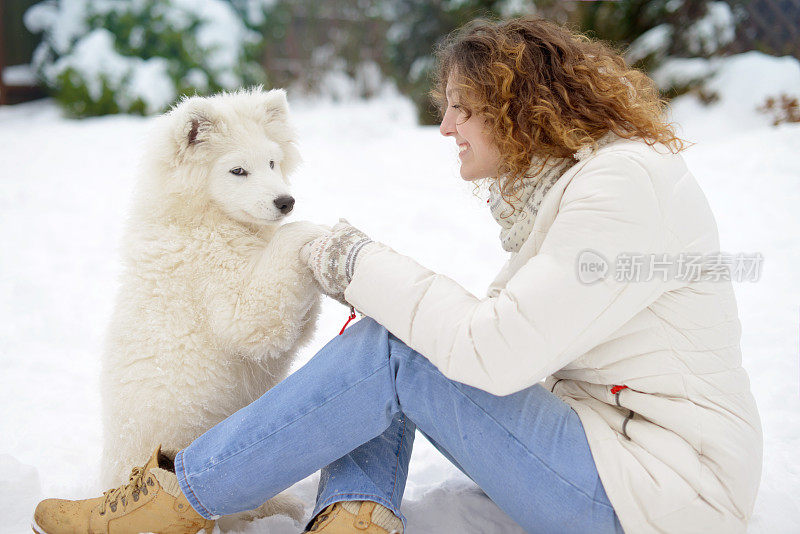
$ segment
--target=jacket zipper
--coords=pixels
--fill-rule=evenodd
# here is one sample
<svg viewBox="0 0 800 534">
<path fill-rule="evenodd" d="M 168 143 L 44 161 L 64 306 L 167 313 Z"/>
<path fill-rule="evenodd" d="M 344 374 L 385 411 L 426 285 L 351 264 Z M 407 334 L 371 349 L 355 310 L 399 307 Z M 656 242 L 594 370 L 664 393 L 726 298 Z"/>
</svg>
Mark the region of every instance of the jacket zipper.
<svg viewBox="0 0 800 534">
<path fill-rule="evenodd" d="M 554 393 L 554 389 L 557 383 L 565 379 L 557 379 L 553 384 L 551 388 L 551 393 Z"/>
<path fill-rule="evenodd" d="M 615 397 L 615 401 L 617 406 L 621 408 L 625 408 L 620 403 L 620 392 L 625 389 L 629 389 L 628 386 L 622 385 L 616 385 L 611 388 L 611 392 Z M 622 432 L 626 439 L 629 440 L 631 439 L 627 433 L 626 428 L 629 422 L 633 419 L 635 414 L 634 411 L 629 409 L 629 413 L 623 422 L 622 428 Z M 557 379 L 553 384 L 551 388 L 551 393 L 554 393 L 555 386 L 564 379 Z"/>
<path fill-rule="evenodd" d="M 622 385 L 616 385 L 611 388 L 611 393 L 615 395 L 615 400 L 617 407 L 624 408 L 620 403 L 620 395 L 621 391 L 628 388 L 628 386 Z M 629 422 L 634 416 L 634 411 L 629 409 L 629 413 L 626 417 L 623 423 L 622 428 L 622 432 L 626 439 L 630 440 L 630 438 L 626 431 L 626 427 Z"/>
</svg>

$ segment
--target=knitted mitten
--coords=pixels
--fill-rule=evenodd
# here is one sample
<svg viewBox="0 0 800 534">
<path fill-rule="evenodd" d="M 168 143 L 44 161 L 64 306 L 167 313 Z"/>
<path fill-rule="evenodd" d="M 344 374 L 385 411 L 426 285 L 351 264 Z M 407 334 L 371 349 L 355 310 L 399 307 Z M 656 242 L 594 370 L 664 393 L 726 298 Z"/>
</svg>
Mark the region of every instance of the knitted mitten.
<svg viewBox="0 0 800 534">
<path fill-rule="evenodd" d="M 324 293 L 349 307 L 344 298 L 344 292 L 351 280 L 355 269 L 358 256 L 362 248 L 373 242 L 368 236 L 348 223 L 344 218 L 340 222 L 333 226 L 331 233 L 322 236 L 306 244 L 301 250 L 301 257 L 308 265 Z"/>
</svg>

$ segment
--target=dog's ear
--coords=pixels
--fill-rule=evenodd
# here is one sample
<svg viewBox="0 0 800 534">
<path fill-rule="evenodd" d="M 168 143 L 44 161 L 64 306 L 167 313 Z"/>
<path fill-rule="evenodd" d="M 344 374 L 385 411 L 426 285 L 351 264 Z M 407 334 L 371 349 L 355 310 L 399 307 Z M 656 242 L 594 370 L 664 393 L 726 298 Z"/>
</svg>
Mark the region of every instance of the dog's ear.
<svg viewBox="0 0 800 534">
<path fill-rule="evenodd" d="M 284 158 L 281 167 L 286 178 L 294 172 L 300 164 L 302 160 L 298 149 L 294 141 L 288 141 L 281 144 L 284 155 Z"/>
<path fill-rule="evenodd" d="M 268 123 L 287 123 L 289 114 L 287 97 L 284 89 L 273 89 L 264 94 L 263 109 L 264 107 L 265 117 Z"/>
<path fill-rule="evenodd" d="M 204 115 L 200 114 L 195 114 L 190 117 L 186 124 L 185 142 L 188 146 L 195 145 L 207 140 L 211 132 L 213 124 L 211 119 Z"/>
<path fill-rule="evenodd" d="M 192 97 L 183 101 L 175 111 L 177 115 L 176 119 L 182 124 L 176 131 L 178 138 L 176 139 L 179 152 L 185 153 L 207 142 L 218 127 L 219 119 L 207 97 Z"/>
<path fill-rule="evenodd" d="M 273 89 L 263 94 L 260 105 L 264 111 L 265 129 L 270 138 L 278 142 L 285 154 L 281 166 L 285 177 L 291 174 L 298 166 L 301 160 L 299 151 L 296 145 L 296 133 L 289 119 L 289 107 L 285 89 Z"/>
</svg>

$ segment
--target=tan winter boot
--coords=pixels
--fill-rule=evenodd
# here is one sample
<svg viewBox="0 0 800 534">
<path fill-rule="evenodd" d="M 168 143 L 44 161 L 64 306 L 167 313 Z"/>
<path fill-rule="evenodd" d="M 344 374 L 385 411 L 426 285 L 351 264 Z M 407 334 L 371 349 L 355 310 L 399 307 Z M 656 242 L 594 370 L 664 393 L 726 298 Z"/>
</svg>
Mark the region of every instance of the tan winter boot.
<svg viewBox="0 0 800 534">
<path fill-rule="evenodd" d="M 319 512 L 314 521 L 307 532 L 317 534 L 402 534 L 403 529 L 401 520 L 388 509 L 373 501 L 340 501 L 330 505 Z"/>
<path fill-rule="evenodd" d="M 194 534 L 204 528 L 207 534 L 211 534 L 215 521 L 205 519 L 194 510 L 178 486 L 172 470 L 172 463 L 161 451 L 160 445 L 145 466 L 133 468 L 128 484 L 105 492 L 102 497 L 77 501 L 50 499 L 40 502 L 35 511 L 32 529 L 38 534 L 135 534 L 146 532 L 161 534 Z"/>
</svg>

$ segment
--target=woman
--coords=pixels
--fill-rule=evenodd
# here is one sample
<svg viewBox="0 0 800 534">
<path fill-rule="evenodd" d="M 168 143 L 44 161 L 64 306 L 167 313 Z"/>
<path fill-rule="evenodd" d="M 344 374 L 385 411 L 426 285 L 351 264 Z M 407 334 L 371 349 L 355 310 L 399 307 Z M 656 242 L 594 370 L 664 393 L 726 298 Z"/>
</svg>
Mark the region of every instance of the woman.
<svg viewBox="0 0 800 534">
<path fill-rule="evenodd" d="M 527 532 L 744 532 L 753 508 L 761 471 L 762 438 L 759 417 L 739 355 L 740 328 L 732 286 L 712 260 L 720 241 L 707 201 L 678 153 L 683 145 L 662 118 L 663 107 L 653 83 L 605 46 L 540 19 L 524 18 L 499 23 L 476 21 L 449 38 L 438 52 L 439 76 L 436 94 L 444 109 L 440 132 L 457 142 L 464 180 L 490 179 L 490 209 L 501 227 L 501 244 L 512 255 L 483 298 L 474 297 L 449 278 L 430 271 L 343 222 L 299 251 L 326 293 L 368 315 L 330 342 L 302 368 L 254 402 L 207 432 L 171 460 L 156 452 L 146 466 L 134 470 L 129 484 L 88 501 L 43 501 L 36 510 L 34 528 L 49 534 L 107 528 L 112 521 L 121 531 L 196 532 L 219 516 L 250 509 L 317 470 L 322 469 L 317 503 L 308 530 L 327 533 L 404 531 L 406 519 L 399 512 L 416 428 Z M 685 253 L 708 255 L 699 262 L 686 261 Z"/>
</svg>

